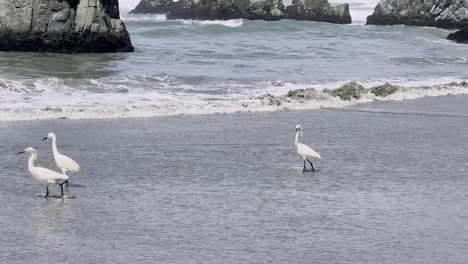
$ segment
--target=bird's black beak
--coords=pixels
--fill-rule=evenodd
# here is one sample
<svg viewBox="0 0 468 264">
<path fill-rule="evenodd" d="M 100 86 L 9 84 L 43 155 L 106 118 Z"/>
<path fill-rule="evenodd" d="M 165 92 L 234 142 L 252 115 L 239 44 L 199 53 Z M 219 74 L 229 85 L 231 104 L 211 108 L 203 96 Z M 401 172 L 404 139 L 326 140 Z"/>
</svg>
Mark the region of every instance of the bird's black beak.
<svg viewBox="0 0 468 264">
<path fill-rule="evenodd" d="M 41 140 L 43 141 L 47 139 L 49 138 L 47 137 L 46 137 Z"/>
<path fill-rule="evenodd" d="M 15 155 L 19 155 L 25 153 L 25 151 L 22 151 L 18 153 Z"/>
</svg>

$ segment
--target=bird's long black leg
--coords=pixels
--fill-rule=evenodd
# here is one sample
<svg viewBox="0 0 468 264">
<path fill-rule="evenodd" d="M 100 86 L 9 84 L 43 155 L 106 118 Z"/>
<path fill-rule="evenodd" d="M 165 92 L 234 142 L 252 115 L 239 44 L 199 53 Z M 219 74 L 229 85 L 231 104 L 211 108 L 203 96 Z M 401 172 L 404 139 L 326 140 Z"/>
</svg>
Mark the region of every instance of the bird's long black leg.
<svg viewBox="0 0 468 264">
<path fill-rule="evenodd" d="M 63 183 L 65 183 L 65 188 L 68 189 L 68 180 L 67 180 Z M 62 169 L 62 172 L 65 176 L 66 174 L 66 170 Z"/>
<path fill-rule="evenodd" d="M 313 172 L 315 172 L 316 171 L 312 163 L 308 158 L 307 160 L 310 164 Z"/>
<path fill-rule="evenodd" d="M 306 170 L 306 162 L 304 159 L 304 163 L 303 172 L 302 170 L 303 174 Z"/>
<path fill-rule="evenodd" d="M 61 191 L 61 196 L 63 197 L 64 196 L 63 185 L 65 182 L 61 184 L 59 184 Z"/>
<path fill-rule="evenodd" d="M 44 198 L 47 198 L 49 193 L 48 187 L 46 182 L 45 186 L 46 188 L 46 192 Z"/>
</svg>

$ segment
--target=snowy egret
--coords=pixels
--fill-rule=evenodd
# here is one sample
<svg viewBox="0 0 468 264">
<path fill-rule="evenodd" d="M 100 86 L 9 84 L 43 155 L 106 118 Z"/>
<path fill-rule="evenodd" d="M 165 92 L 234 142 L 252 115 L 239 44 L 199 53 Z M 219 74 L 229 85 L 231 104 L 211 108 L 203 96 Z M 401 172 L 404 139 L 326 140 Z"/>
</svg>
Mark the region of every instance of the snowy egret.
<svg viewBox="0 0 468 264">
<path fill-rule="evenodd" d="M 51 132 L 43 139 L 41 140 L 43 141 L 51 137 L 52 141 L 53 155 L 56 163 L 58 167 L 62 170 L 62 173 L 66 175 L 67 172 L 71 172 L 73 173 L 78 172 L 80 171 L 80 167 L 75 161 L 68 157 L 59 153 L 57 149 L 56 140 L 56 136 L 55 134 Z"/>
<path fill-rule="evenodd" d="M 67 182 L 69 177 L 67 175 L 61 174 L 46 168 L 41 167 L 37 167 L 33 164 L 37 159 L 37 151 L 33 148 L 30 147 L 16 154 L 30 153 L 31 155 L 28 161 L 28 169 L 34 179 L 45 183 L 46 191 L 44 198 L 46 198 L 49 194 L 48 183 L 52 183 L 56 184 L 60 186 L 61 192 L 62 197 L 64 197 L 63 184 Z"/>
<path fill-rule="evenodd" d="M 307 171 L 306 170 L 306 159 L 310 164 L 313 172 L 315 172 L 315 169 L 312 163 L 309 159 L 309 157 L 312 158 L 316 158 L 321 159 L 321 157 L 319 153 L 318 153 L 308 146 L 304 144 L 298 142 L 299 135 L 303 136 L 302 129 L 301 125 L 297 125 L 296 128 L 295 144 L 296 150 L 299 156 L 303 159 L 304 163 L 303 172 Z"/>
</svg>

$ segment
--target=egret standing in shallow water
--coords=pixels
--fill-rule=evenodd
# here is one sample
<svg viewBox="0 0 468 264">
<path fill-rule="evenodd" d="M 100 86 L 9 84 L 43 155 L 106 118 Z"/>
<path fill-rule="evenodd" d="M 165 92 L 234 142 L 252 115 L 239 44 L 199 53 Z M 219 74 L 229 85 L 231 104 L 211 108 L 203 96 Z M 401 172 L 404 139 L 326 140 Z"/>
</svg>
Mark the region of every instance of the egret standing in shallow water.
<svg viewBox="0 0 468 264">
<path fill-rule="evenodd" d="M 295 144 L 296 150 L 299 156 L 303 159 L 304 163 L 303 172 L 307 171 L 306 170 L 306 160 L 310 163 L 312 171 L 315 172 L 315 169 L 312 163 L 309 159 L 310 158 L 316 158 L 321 159 L 321 157 L 319 153 L 318 153 L 308 146 L 304 144 L 298 142 L 299 135 L 303 136 L 302 129 L 301 125 L 297 125 L 296 128 Z"/>
<path fill-rule="evenodd" d="M 53 155 L 56 163 L 59 168 L 61 169 L 63 174 L 66 175 L 67 172 L 71 172 L 73 173 L 78 172 L 80 171 L 80 167 L 75 161 L 68 157 L 59 153 L 57 149 L 56 140 L 56 136 L 55 134 L 51 132 L 43 139 L 41 140 L 43 141 L 51 137 L 52 141 Z M 68 187 L 68 182 L 67 185 Z"/>
<path fill-rule="evenodd" d="M 64 197 L 63 184 L 67 182 L 69 177 L 67 175 L 61 174 L 46 168 L 40 167 L 36 167 L 33 162 L 37 160 L 37 151 L 33 148 L 28 148 L 23 151 L 17 153 L 17 155 L 25 153 L 30 153 L 31 155 L 28 161 L 28 169 L 34 179 L 45 183 L 46 191 L 44 198 L 46 198 L 49 194 L 48 183 L 53 183 L 59 185 L 61 190 L 61 196 Z"/>
</svg>

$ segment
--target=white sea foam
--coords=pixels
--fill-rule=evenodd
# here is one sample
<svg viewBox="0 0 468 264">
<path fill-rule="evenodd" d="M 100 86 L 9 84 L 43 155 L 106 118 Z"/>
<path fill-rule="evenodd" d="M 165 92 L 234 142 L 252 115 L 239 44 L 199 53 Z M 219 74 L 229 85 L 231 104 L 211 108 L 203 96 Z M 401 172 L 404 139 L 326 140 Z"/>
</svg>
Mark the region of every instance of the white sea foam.
<svg viewBox="0 0 468 264">
<path fill-rule="evenodd" d="M 339 88 L 345 82 L 339 82 L 331 84 L 312 84 L 275 81 L 259 83 L 252 86 L 243 86 L 239 84 L 232 84 L 229 92 L 221 93 L 212 93 L 213 87 L 200 88 L 182 84 L 177 84 L 178 89 L 166 89 L 175 82 L 172 76 L 160 77 L 161 86 L 167 88 L 148 87 L 139 83 L 133 78 L 124 78 L 116 80 L 88 80 L 78 85 L 68 83 L 55 78 L 51 78 L 18 82 L 0 79 L 0 96 L 2 100 L 0 107 L 0 121 L 6 121 L 65 118 L 76 119 L 116 118 L 206 114 L 243 112 L 274 111 L 289 109 L 307 109 L 336 108 L 377 101 L 396 101 L 414 99 L 429 96 L 455 95 L 468 93 L 468 85 L 438 84 L 447 80 L 434 81 L 392 82 L 401 88 L 396 93 L 383 97 L 379 97 L 369 92 L 363 95 L 360 99 L 348 101 L 333 96 L 320 90 Z M 309 99 L 293 98 L 285 96 L 290 90 L 306 89 L 313 87 L 317 90 L 318 96 Z M 382 81 L 360 82 L 367 88 L 384 83 Z M 261 97 L 266 94 L 272 94 L 271 96 Z"/>
<path fill-rule="evenodd" d="M 189 25 L 200 25 L 204 26 L 209 25 L 218 25 L 228 27 L 240 27 L 244 24 L 242 19 L 233 19 L 231 20 L 177 20 L 184 24 Z"/>
<path fill-rule="evenodd" d="M 122 17 L 122 20 L 131 22 L 163 22 L 167 21 L 166 15 L 164 14 L 157 14 L 153 15 L 136 15 L 138 16 L 129 15 L 126 17 Z"/>
<path fill-rule="evenodd" d="M 230 27 L 240 27 L 244 24 L 242 19 L 222 20 L 193 20 L 189 19 L 189 20 L 182 19 L 168 20 L 166 14 L 158 14 L 154 15 L 129 15 L 126 17 L 121 18 L 127 22 L 176 22 L 180 23 L 184 25 L 207 26 L 217 25 L 221 26 Z"/>
</svg>

